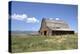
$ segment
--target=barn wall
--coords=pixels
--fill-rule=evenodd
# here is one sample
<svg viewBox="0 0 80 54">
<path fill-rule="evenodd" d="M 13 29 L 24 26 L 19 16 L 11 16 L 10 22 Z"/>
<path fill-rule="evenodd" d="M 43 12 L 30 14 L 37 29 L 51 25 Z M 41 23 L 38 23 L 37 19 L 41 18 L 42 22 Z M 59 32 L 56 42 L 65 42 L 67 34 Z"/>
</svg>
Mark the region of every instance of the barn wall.
<svg viewBox="0 0 80 54">
<path fill-rule="evenodd" d="M 43 20 L 41 24 L 40 33 L 39 31 L 40 35 L 44 35 L 44 32 L 47 31 L 46 35 L 48 35 L 48 27 L 47 29 L 46 24 L 44 20 Z"/>
<path fill-rule="evenodd" d="M 52 31 L 52 35 L 63 35 L 70 34 L 74 34 L 74 31 L 64 31 L 60 30 L 62 31 Z"/>
<path fill-rule="evenodd" d="M 47 32 L 45 36 L 49 36 L 58 35 L 63 35 L 70 34 L 74 34 L 74 31 L 55 31 L 55 29 L 52 33 L 52 30 L 46 29 L 48 30 L 42 30 L 40 31 L 40 35 L 43 35 L 44 37 L 44 31 L 48 31 Z"/>
</svg>

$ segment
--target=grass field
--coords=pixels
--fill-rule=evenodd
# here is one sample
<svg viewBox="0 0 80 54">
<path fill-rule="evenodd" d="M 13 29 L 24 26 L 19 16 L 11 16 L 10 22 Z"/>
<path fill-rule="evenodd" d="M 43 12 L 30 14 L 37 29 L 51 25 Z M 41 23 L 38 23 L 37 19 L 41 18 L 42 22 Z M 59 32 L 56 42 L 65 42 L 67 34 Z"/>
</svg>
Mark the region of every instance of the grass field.
<svg viewBox="0 0 80 54">
<path fill-rule="evenodd" d="M 46 51 L 59 50 L 64 50 L 73 49 L 77 49 L 78 47 L 78 37 L 75 33 L 75 35 L 69 35 L 55 36 L 25 36 L 27 35 L 20 36 L 16 35 L 18 36 L 11 36 L 12 38 L 12 46 L 11 44 L 12 49 L 12 53 L 23 52 L 27 52 L 40 51 Z"/>
</svg>

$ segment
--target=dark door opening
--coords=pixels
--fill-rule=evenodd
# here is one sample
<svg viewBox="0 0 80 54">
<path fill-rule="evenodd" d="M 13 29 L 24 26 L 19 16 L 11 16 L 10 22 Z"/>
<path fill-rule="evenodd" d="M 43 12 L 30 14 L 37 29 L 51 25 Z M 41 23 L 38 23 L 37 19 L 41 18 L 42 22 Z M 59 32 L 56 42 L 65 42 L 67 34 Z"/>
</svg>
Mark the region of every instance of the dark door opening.
<svg viewBox="0 0 80 54">
<path fill-rule="evenodd" d="M 55 31 L 52 31 L 52 35 L 55 35 Z"/>
<path fill-rule="evenodd" d="M 47 31 L 44 31 L 44 35 L 47 35 Z"/>
</svg>

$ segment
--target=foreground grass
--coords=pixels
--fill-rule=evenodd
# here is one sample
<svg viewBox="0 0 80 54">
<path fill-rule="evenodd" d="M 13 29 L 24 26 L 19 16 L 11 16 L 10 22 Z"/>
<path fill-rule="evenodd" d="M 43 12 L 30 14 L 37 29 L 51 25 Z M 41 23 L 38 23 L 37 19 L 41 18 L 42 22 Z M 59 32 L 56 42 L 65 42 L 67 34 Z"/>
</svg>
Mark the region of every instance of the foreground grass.
<svg viewBox="0 0 80 54">
<path fill-rule="evenodd" d="M 48 37 L 44 36 L 11 36 L 12 38 L 12 43 L 11 48 L 12 46 L 12 51 L 13 53 L 20 52 L 26 52 L 39 51 L 44 51 L 48 50 L 46 51 L 53 50 L 62 50 L 73 49 L 77 49 L 78 47 L 78 39 L 77 35 L 65 35 L 61 36 L 46 36 Z"/>
</svg>

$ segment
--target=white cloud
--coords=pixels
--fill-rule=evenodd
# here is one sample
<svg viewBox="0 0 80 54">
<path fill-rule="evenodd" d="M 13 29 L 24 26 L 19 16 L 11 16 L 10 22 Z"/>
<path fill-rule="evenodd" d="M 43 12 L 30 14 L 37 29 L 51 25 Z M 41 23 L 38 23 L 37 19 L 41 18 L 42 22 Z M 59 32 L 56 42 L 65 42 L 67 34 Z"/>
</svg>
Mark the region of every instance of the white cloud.
<svg viewBox="0 0 80 54">
<path fill-rule="evenodd" d="M 12 19 L 24 21 L 27 23 L 39 23 L 39 20 L 34 17 L 28 17 L 28 15 L 24 14 L 12 14 L 11 17 Z"/>
<path fill-rule="evenodd" d="M 38 20 L 34 17 L 30 18 L 25 19 L 28 20 L 25 22 L 30 23 L 35 23 L 35 22 L 39 23 L 39 20 Z"/>
<path fill-rule="evenodd" d="M 60 18 L 56 18 L 56 20 L 60 20 Z"/>
<path fill-rule="evenodd" d="M 17 20 L 23 20 L 28 17 L 27 16 L 26 14 L 13 14 L 12 16 L 11 14 L 11 18 Z"/>
</svg>

